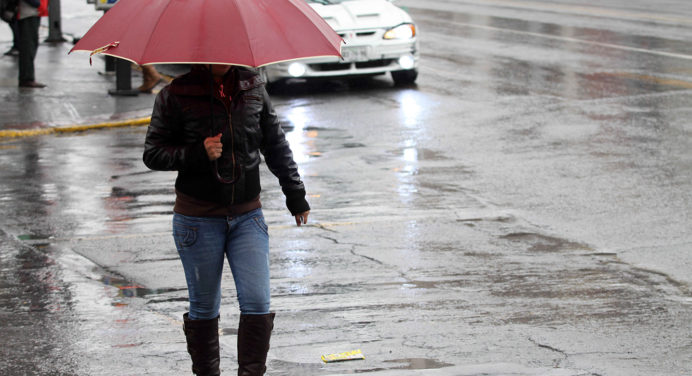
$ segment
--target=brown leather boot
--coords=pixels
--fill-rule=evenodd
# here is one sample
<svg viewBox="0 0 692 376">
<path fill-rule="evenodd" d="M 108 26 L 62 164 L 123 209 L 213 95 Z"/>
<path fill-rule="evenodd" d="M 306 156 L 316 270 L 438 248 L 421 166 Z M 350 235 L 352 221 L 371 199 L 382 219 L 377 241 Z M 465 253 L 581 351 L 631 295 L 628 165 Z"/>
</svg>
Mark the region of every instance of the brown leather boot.
<svg viewBox="0 0 692 376">
<path fill-rule="evenodd" d="M 138 87 L 138 91 L 145 93 L 149 93 L 158 83 L 162 81 L 162 77 L 154 67 L 149 65 L 141 66 L 143 74 L 143 80 L 142 85 Z"/>
<path fill-rule="evenodd" d="M 260 315 L 241 315 L 238 333 L 238 364 L 239 362 L 238 376 L 261 376 L 265 374 L 266 370 L 266 360 L 268 351 L 275 313 Z"/>
<path fill-rule="evenodd" d="M 183 315 L 184 322 L 183 327 L 187 342 L 187 348 L 192 360 L 192 372 L 198 376 L 215 376 L 220 375 L 220 356 L 218 326 L 219 317 L 208 320 L 192 320 L 188 318 L 188 312 Z"/>
</svg>

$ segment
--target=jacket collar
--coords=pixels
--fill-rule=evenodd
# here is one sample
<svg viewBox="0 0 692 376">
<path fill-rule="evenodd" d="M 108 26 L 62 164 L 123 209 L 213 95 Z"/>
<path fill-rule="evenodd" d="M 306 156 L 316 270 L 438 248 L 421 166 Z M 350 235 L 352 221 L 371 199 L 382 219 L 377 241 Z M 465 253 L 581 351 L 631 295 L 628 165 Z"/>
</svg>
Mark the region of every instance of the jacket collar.
<svg viewBox="0 0 692 376">
<path fill-rule="evenodd" d="M 210 91 L 211 79 L 209 71 L 200 67 L 193 67 L 191 71 L 173 80 L 168 88 L 170 92 L 177 95 L 198 96 L 210 96 Z M 264 81 L 256 69 L 243 67 L 232 67 L 224 78 L 224 85 L 229 85 L 234 88 L 232 92 L 237 94 L 240 91 L 246 91 L 264 84 Z"/>
</svg>

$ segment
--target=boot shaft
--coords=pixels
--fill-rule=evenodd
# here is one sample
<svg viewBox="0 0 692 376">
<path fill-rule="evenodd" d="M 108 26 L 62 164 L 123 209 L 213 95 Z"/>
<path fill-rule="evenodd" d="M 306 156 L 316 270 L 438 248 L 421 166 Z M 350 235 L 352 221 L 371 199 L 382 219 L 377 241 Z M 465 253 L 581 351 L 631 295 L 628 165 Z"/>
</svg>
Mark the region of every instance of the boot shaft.
<svg viewBox="0 0 692 376">
<path fill-rule="evenodd" d="M 192 362 L 192 370 L 195 375 L 202 376 L 215 376 L 220 375 L 220 370 L 219 366 L 220 360 L 220 356 L 218 326 L 219 317 L 208 320 L 190 320 L 186 312 L 183 316 L 184 321 L 183 328 L 186 337 L 188 354 L 189 352 Z"/>
<path fill-rule="evenodd" d="M 241 315 L 238 332 L 238 364 L 239 362 L 238 376 L 262 376 L 266 371 L 266 361 L 267 355 L 270 345 L 270 340 L 275 313 L 260 315 Z"/>
</svg>

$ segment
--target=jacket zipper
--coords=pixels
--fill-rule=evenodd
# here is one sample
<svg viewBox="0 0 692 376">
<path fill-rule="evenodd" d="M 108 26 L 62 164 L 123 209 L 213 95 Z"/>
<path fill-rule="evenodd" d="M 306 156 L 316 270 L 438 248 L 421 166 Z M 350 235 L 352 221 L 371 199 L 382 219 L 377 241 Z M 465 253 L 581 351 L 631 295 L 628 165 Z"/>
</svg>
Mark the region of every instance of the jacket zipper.
<svg viewBox="0 0 692 376">
<path fill-rule="evenodd" d="M 226 112 L 228 120 L 230 132 L 231 142 L 232 171 L 232 175 L 231 179 L 234 180 L 235 178 L 235 169 L 236 163 L 235 159 L 234 138 L 234 128 L 233 128 L 231 111 L 224 102 L 215 96 L 214 97 L 215 100 L 221 103 L 222 106 Z M 232 192 L 231 200 L 230 204 L 233 205 L 235 201 L 235 182 L 232 186 Z M 233 100 L 233 96 L 231 99 L 231 107 Z"/>
<path fill-rule="evenodd" d="M 232 118 L 230 109 L 227 109 L 228 121 L 230 126 L 231 138 L 231 145 L 232 167 L 232 179 L 235 179 L 236 161 L 235 161 L 234 138 L 234 130 L 232 122 Z M 235 200 L 235 182 L 232 186 L 232 191 L 231 204 L 234 204 Z M 232 99 L 231 102 L 232 104 Z"/>
</svg>

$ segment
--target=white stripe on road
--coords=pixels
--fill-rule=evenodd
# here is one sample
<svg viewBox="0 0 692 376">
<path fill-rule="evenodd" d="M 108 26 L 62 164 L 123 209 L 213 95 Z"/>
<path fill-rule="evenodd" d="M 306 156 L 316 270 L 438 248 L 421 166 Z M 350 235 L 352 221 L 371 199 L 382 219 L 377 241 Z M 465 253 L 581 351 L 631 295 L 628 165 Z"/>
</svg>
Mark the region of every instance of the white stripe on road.
<svg viewBox="0 0 692 376">
<path fill-rule="evenodd" d="M 588 45 L 621 50 L 631 52 L 643 53 L 653 55 L 688 60 L 692 60 L 692 55 L 672 52 L 660 51 L 628 46 L 584 40 L 570 37 L 552 35 L 533 32 L 516 30 L 469 23 L 454 23 L 455 25 L 459 25 L 471 28 L 503 32 L 530 36 L 534 37 Z"/>
<path fill-rule="evenodd" d="M 566 4 L 552 4 L 543 2 L 529 1 L 503 0 L 469 0 L 465 0 L 468 3 L 485 6 L 497 6 L 522 9 L 549 12 L 569 13 L 579 15 L 598 17 L 605 17 L 632 21 L 653 22 L 664 22 L 676 24 L 692 24 L 692 18 L 679 15 L 670 15 L 654 14 L 636 11 L 628 11 L 594 6 L 590 6 Z"/>
</svg>

